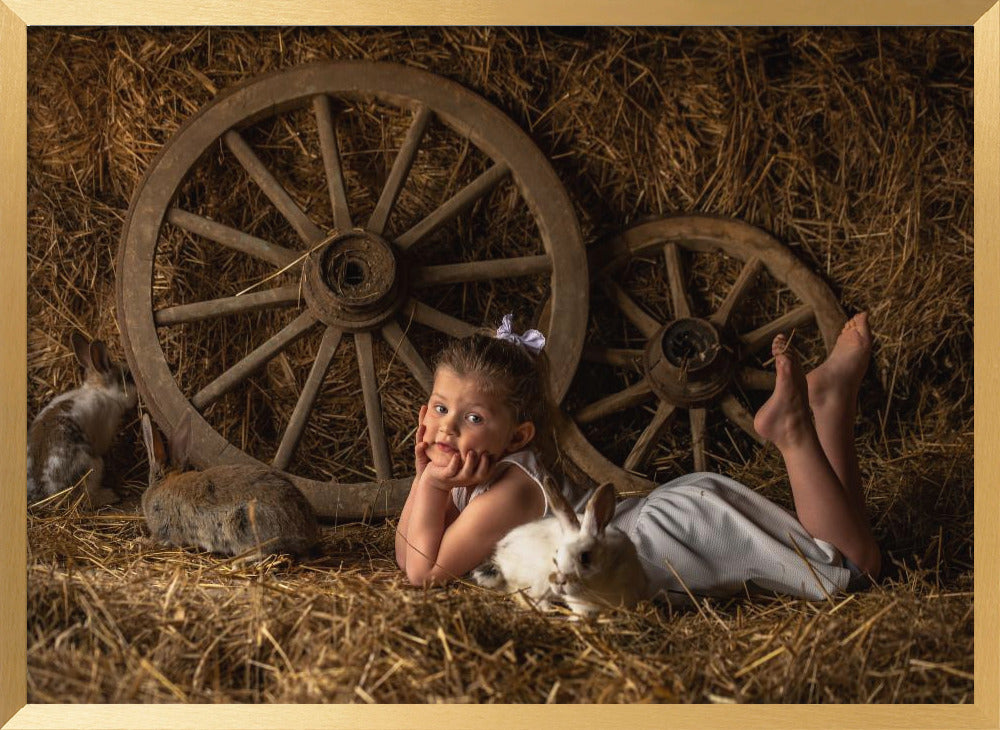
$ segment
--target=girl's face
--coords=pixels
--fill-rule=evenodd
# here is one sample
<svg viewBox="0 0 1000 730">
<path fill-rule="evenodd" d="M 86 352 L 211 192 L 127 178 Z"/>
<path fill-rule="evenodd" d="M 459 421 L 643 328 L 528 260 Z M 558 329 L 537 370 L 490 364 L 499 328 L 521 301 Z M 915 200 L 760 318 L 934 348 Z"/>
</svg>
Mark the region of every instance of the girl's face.
<svg viewBox="0 0 1000 730">
<path fill-rule="evenodd" d="M 495 459 L 524 447 L 534 437 L 534 426 L 530 421 L 517 424 L 509 406 L 499 398 L 483 391 L 474 377 L 459 375 L 449 368 L 440 366 L 436 373 L 432 391 L 422 423 L 426 428 L 423 439 L 429 446 L 427 454 L 432 463 L 438 466 L 446 466 L 456 451 L 464 458 L 467 452 L 488 453 Z"/>
</svg>

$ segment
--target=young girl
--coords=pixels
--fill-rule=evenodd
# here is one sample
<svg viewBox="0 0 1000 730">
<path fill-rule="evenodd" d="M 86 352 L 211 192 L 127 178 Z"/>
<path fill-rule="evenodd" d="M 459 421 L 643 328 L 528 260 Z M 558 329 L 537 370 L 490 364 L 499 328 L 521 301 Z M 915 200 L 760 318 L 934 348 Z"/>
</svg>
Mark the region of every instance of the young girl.
<svg viewBox="0 0 1000 730">
<path fill-rule="evenodd" d="M 485 560 L 501 537 L 514 527 L 542 516 L 547 508 L 540 486 L 541 466 L 536 451 L 527 447 L 546 438 L 549 425 L 543 346 L 545 337 L 533 329 L 519 336 L 510 327 L 512 315 L 506 315 L 496 337 L 479 335 L 452 341 L 437 359 L 432 393 L 420 412 L 415 444 L 415 476 L 398 524 L 395 544 L 397 561 L 413 585 L 440 583 L 465 574 Z"/>
<path fill-rule="evenodd" d="M 785 463 L 796 509 L 794 515 L 730 478 L 714 473 L 692 473 L 655 488 L 648 496 L 620 501 L 611 523 L 634 541 L 654 591 L 677 597 L 685 594 L 725 596 L 744 591 L 748 585 L 817 600 L 864 577 L 878 577 L 881 556 L 871 532 L 863 497 L 853 435 L 857 396 L 870 354 L 871 337 L 864 312 L 847 323 L 827 361 L 806 376 L 782 334 L 771 345 L 776 367 L 776 389 L 754 418 L 757 432 L 777 445 Z M 522 337 L 511 332 L 508 315 L 495 338 L 478 336 L 453 342 L 438 359 L 432 396 L 420 412 L 415 449 L 416 473 L 397 531 L 395 555 L 413 585 L 439 583 L 463 575 L 489 556 L 498 540 L 511 528 L 544 515 L 548 508 L 540 486 L 545 467 L 534 448 L 547 423 L 540 351 L 545 339 L 532 329 Z"/>
</svg>

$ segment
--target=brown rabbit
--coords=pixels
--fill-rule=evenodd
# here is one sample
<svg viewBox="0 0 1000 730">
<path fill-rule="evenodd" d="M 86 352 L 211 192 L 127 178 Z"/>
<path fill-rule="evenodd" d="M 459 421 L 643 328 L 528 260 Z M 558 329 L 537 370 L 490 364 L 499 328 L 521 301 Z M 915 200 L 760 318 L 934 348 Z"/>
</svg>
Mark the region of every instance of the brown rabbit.
<svg viewBox="0 0 1000 730">
<path fill-rule="evenodd" d="M 171 440 L 171 454 L 176 470 L 165 474 L 166 451 L 159 433 L 153 426 L 147 413 L 142 415 L 142 430 L 149 460 L 149 485 L 142 497 L 142 509 L 153 538 L 159 542 L 180 546 L 199 547 L 207 551 L 231 555 L 249 554 L 256 559 L 268 554 L 287 553 L 299 556 L 309 553 L 319 540 L 318 521 L 311 504 L 289 479 L 274 469 L 260 465 L 221 465 L 198 471 L 185 471 L 190 437 L 190 421 L 185 417 Z"/>
<path fill-rule="evenodd" d="M 136 387 L 126 367 L 110 360 L 104 343 L 99 340 L 91 341 L 79 332 L 73 332 L 72 342 L 76 358 L 84 369 L 84 382 L 80 387 L 57 396 L 38 413 L 28 430 L 27 473 L 27 488 L 29 504 L 70 487 L 90 470 L 85 486 L 92 506 L 98 507 L 118 500 L 113 490 L 103 487 L 103 457 L 109 449 L 118 430 L 123 414 L 135 406 L 137 401 Z"/>
</svg>

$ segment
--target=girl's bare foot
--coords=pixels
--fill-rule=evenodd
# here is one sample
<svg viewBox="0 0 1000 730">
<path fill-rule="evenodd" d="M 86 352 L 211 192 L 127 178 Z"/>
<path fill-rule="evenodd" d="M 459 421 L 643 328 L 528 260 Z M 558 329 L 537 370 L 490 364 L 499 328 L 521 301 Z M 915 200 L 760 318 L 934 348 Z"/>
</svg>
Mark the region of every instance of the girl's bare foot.
<svg viewBox="0 0 1000 730">
<path fill-rule="evenodd" d="M 787 447 L 797 445 L 807 438 L 816 438 L 808 404 L 807 383 L 796 353 L 787 349 L 787 337 L 779 333 L 772 342 L 772 353 L 775 359 L 776 379 L 774 392 L 758 411 L 754 420 L 754 427 L 759 435 L 772 442 L 782 451 Z"/>
<path fill-rule="evenodd" d="M 868 324 L 866 312 L 861 312 L 849 320 L 844 326 L 831 353 L 825 361 L 806 376 L 809 402 L 814 411 L 820 409 L 833 402 L 846 405 L 853 410 L 870 357 L 872 338 Z"/>
</svg>

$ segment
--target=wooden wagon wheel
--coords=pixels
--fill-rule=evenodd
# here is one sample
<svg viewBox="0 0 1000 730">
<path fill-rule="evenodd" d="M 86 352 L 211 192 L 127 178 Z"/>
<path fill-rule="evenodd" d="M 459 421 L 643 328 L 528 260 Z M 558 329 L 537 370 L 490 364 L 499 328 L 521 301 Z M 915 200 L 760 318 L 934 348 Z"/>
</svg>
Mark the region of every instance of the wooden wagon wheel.
<svg viewBox="0 0 1000 730">
<path fill-rule="evenodd" d="M 600 397 L 559 416 L 557 430 L 563 450 L 580 470 L 596 481 L 614 481 L 620 490 L 648 491 L 654 484 L 644 475 L 652 453 L 680 411 L 687 411 L 694 471 L 706 470 L 706 426 L 710 409 L 718 409 L 727 420 L 758 442 L 762 441 L 753 428 L 753 415 L 738 395 L 750 391 L 773 391 L 774 373 L 750 362 L 759 353 L 766 353 L 775 334 L 816 326 L 826 352 L 830 351 L 847 318 L 827 285 L 776 239 L 760 229 L 736 220 L 695 215 L 646 221 L 627 230 L 606 245 L 595 247 L 590 261 L 593 285 L 602 290 L 635 335 L 628 347 L 586 345 L 581 356 L 581 369 L 586 362 L 602 363 L 628 373 L 632 382 L 626 387 Z M 579 429 L 641 404 L 652 414 L 619 468 L 595 448 Z M 710 311 L 695 311 L 684 261 L 696 253 L 733 258 L 735 281 Z M 661 280 L 666 282 L 667 316 L 653 316 L 647 304 L 617 280 L 627 265 L 643 257 L 659 268 Z M 739 329 L 734 321 L 739 310 L 752 301 L 750 293 L 766 272 L 799 301 L 786 302 L 782 312 L 771 312 L 749 330 Z"/>
<path fill-rule="evenodd" d="M 310 329 L 322 328 L 324 335 L 271 464 L 289 475 L 321 514 L 343 518 L 390 515 L 401 509 L 411 477 L 393 474 L 373 356 L 373 342 L 382 338 L 427 393 L 432 372 L 406 332 L 414 321 L 450 337 L 466 336 L 482 328 L 435 307 L 421 296 L 429 287 L 530 276 L 547 277 L 552 316 L 539 324 L 546 331 L 550 320 L 560 324 L 547 349 L 552 362 L 552 389 L 560 399 L 568 387 L 582 348 L 588 302 L 586 259 L 579 228 L 568 197 L 546 159 L 517 125 L 489 103 L 457 84 L 410 67 L 366 62 L 324 62 L 264 75 L 225 92 L 187 121 L 160 151 L 134 194 L 118 252 L 118 317 L 126 354 L 141 394 L 157 422 L 170 434 L 185 416 L 192 420 L 192 462 L 197 465 L 259 461 L 219 434 L 202 415 L 213 402 L 239 386 Z M 292 473 L 290 464 L 335 351 L 342 342 L 353 339 L 376 479 L 354 483 L 324 481 Z M 156 308 L 152 289 L 158 241 L 169 227 L 297 275 L 293 284 Z M 157 331 L 165 327 L 278 308 L 299 308 L 298 317 L 194 394 L 186 397 L 169 369 Z M 502 185 L 513 185 L 537 226 L 544 254 L 427 265 L 414 249 Z M 296 235 L 300 250 L 278 245 L 178 206 L 178 192 L 195 164 L 213 154 L 238 163 Z M 412 116 L 369 218 L 359 226 L 352 217 L 338 137 L 338 104 L 377 103 Z M 286 114 L 310 114 L 315 122 L 334 226 L 325 229 L 297 203 L 244 134 L 250 125 Z M 387 227 L 431 121 L 483 154 L 485 170 L 399 235 L 389 236 Z"/>
</svg>

